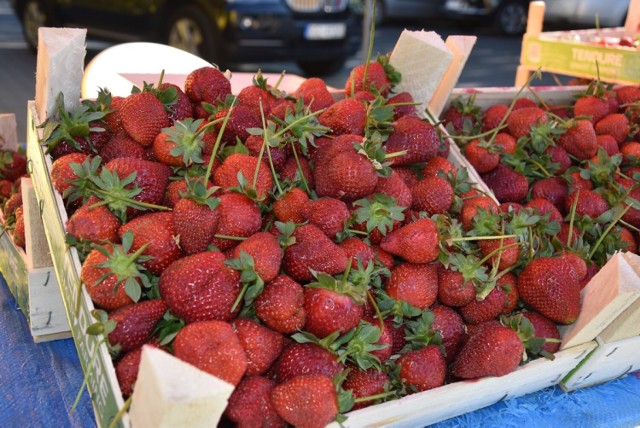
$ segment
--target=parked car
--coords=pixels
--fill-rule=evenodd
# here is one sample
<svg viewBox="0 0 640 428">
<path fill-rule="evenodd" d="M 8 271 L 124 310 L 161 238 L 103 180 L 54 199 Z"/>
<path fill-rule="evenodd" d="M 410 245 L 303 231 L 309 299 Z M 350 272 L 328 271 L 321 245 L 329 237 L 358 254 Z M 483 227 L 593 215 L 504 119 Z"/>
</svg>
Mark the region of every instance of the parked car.
<svg viewBox="0 0 640 428">
<path fill-rule="evenodd" d="M 32 48 L 37 48 L 37 29 L 42 26 L 62 26 L 87 28 L 89 37 L 119 42 L 142 41 L 156 41 L 187 50 L 221 66 L 232 62 L 294 60 L 307 74 L 320 75 L 339 69 L 347 58 L 359 50 L 361 37 L 361 16 L 352 11 L 347 0 L 132 0 L 128 1 L 96 0 L 9 0 L 22 24 L 25 39 Z"/>
<path fill-rule="evenodd" d="M 494 25 L 505 34 L 514 35 L 520 35 L 525 31 L 529 4 L 529 0 L 446 0 L 443 9 L 445 15 L 455 20 Z M 630 0 L 546 0 L 544 22 L 548 24 L 558 24 L 571 28 L 595 27 L 597 14 L 599 18 L 599 26 L 604 27 L 615 27 L 624 25 Z"/>
<path fill-rule="evenodd" d="M 446 0 L 375 0 L 376 6 L 376 23 L 380 23 L 394 19 L 409 19 L 434 18 L 442 15 L 442 8 Z"/>
</svg>

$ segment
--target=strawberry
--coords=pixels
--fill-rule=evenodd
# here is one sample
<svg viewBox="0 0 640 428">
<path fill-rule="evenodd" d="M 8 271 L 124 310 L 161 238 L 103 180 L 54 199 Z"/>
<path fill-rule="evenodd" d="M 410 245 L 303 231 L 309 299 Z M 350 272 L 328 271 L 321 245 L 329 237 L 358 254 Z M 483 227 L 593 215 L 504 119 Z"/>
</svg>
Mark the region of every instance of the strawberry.
<svg viewBox="0 0 640 428">
<path fill-rule="evenodd" d="M 618 143 L 614 137 L 608 134 L 601 134 L 596 137 L 599 148 L 603 148 L 608 156 L 612 156 L 620 152 L 619 149 Z"/>
<path fill-rule="evenodd" d="M 124 157 L 130 158 L 147 159 L 147 153 L 145 148 L 132 138 L 125 132 L 122 131 L 113 135 L 102 148 L 99 153 L 105 163 L 112 161 L 114 159 Z"/>
<path fill-rule="evenodd" d="M 376 61 L 372 61 L 367 64 L 361 64 L 353 68 L 350 73 L 345 84 L 345 92 L 346 96 L 351 96 L 354 92 L 362 90 L 379 94 L 383 97 L 386 97 L 390 90 L 391 84 L 387 76 L 383 65 Z"/>
<path fill-rule="evenodd" d="M 578 119 L 569 123 L 565 133 L 560 136 L 557 143 L 570 154 L 581 160 L 585 160 L 591 158 L 596 154 L 598 146 L 596 135 L 593 125 L 590 121 L 583 119 Z"/>
<path fill-rule="evenodd" d="M 370 263 L 374 263 L 376 259 L 376 253 L 372 247 L 361 239 L 354 237 L 348 237 L 338 245 L 346 252 L 348 259 L 352 260 L 352 266 L 357 267 L 359 262 L 364 268 Z"/>
<path fill-rule="evenodd" d="M 130 232 L 133 234 L 132 250 L 136 251 L 144 245 L 148 245 L 142 254 L 151 257 L 151 259 L 141 264 L 153 274 L 158 275 L 171 263 L 183 256 L 183 254 L 178 244 L 173 224 L 173 214 L 169 212 L 157 212 L 143 215 L 132 220 L 122 225 L 118 230 L 118 234 L 121 239 L 125 233 Z"/>
<path fill-rule="evenodd" d="M 526 177 L 522 174 L 503 164 L 499 164 L 496 168 L 485 174 L 480 176 L 493 192 L 495 196 L 501 203 L 506 202 L 520 202 L 526 198 L 529 189 L 529 185 Z"/>
<path fill-rule="evenodd" d="M 594 189 L 594 185 L 592 181 L 588 178 L 582 178 L 580 170 L 576 171 L 573 171 L 565 175 L 565 178 L 569 185 L 569 192 L 575 192 L 579 190 L 590 190 Z"/>
<path fill-rule="evenodd" d="M 197 321 L 216 320 L 228 321 L 234 318 L 239 310 L 231 311 L 234 303 L 240 292 L 240 286 L 239 275 L 237 271 L 227 268 L 224 263 L 226 259 L 222 253 L 215 251 L 208 251 L 184 257 L 174 262 L 165 269 L 160 276 L 159 283 L 160 294 L 167 304 L 172 314 L 183 319 L 188 323 Z"/>
<path fill-rule="evenodd" d="M 568 186 L 565 180 L 559 177 L 548 177 L 536 181 L 531 186 L 531 199 L 544 199 L 552 203 L 561 213 L 565 213 L 565 205 L 568 194 Z"/>
<path fill-rule="evenodd" d="M 128 134 L 136 141 L 143 146 L 150 146 L 157 134 L 159 134 L 162 128 L 171 126 L 171 120 L 162 102 L 152 92 L 138 92 L 127 96 L 119 110 L 120 115 L 123 127 Z"/>
<path fill-rule="evenodd" d="M 391 272 L 391 277 L 386 281 L 385 288 L 386 293 L 395 300 L 401 300 L 409 303 L 414 306 L 423 310 L 431 306 L 436 300 L 438 293 L 438 268 L 436 264 L 423 264 L 403 263 L 395 267 Z"/>
<path fill-rule="evenodd" d="M 329 162 L 316 162 L 314 173 L 314 180 L 318 196 L 328 196 L 340 199 L 351 200 L 355 200 L 367 196 L 373 192 L 378 180 L 378 175 L 374 166 L 368 157 L 355 151 L 354 149 L 339 151 Z"/>
<path fill-rule="evenodd" d="M 228 115 L 229 117 L 225 127 L 221 141 L 228 144 L 235 144 L 237 140 L 243 142 L 248 138 L 249 134 L 248 129 L 262 127 L 261 116 L 252 109 L 241 105 L 236 105 L 230 112 L 224 108 L 217 111 L 214 117 L 215 120 L 221 120 L 214 126 L 219 134 L 222 130 L 223 120 Z"/>
<path fill-rule="evenodd" d="M 421 177 L 418 173 L 409 167 L 392 167 L 392 171 L 401 177 L 405 184 L 410 187 L 417 183 Z M 443 157 L 438 155 L 434 157 Z"/>
<path fill-rule="evenodd" d="M 484 195 L 480 195 L 464 199 L 460 215 L 460 220 L 466 230 L 471 229 L 474 220 L 473 220 L 480 210 L 488 211 L 494 213 L 498 213 L 498 205 L 494 200 L 489 197 Z"/>
<path fill-rule="evenodd" d="M 247 368 L 246 375 L 251 376 L 265 373 L 280 354 L 283 348 L 283 335 L 248 318 L 237 318 L 231 323 L 243 349 L 247 358 Z"/>
<path fill-rule="evenodd" d="M 474 168 L 481 174 L 489 172 L 496 168 L 500 160 L 500 155 L 493 144 L 489 146 L 487 142 L 476 139 L 467 144 L 464 149 L 464 153 L 465 157 Z"/>
<path fill-rule="evenodd" d="M 271 396 L 271 401 L 278 414 L 287 422 L 294 426 L 301 428 L 320 428 L 324 427 L 335 419 L 338 413 L 338 402 L 335 387 L 331 379 L 321 375 L 303 375 L 274 387 Z"/>
<path fill-rule="evenodd" d="M 559 223 L 563 223 L 563 217 L 560 211 L 549 201 L 545 199 L 539 198 L 533 198 L 524 206 L 533 210 L 533 212 L 542 216 L 549 215 L 549 221 L 555 221 Z"/>
<path fill-rule="evenodd" d="M 26 244 L 25 229 L 25 225 L 23 211 L 23 206 L 21 206 L 15 209 L 15 224 L 13 232 L 13 240 L 15 245 L 24 249 Z"/>
<path fill-rule="evenodd" d="M 247 359 L 239 339 L 230 324 L 223 321 L 214 320 L 210 321 L 199 321 L 188 324 L 178 332 L 173 343 L 174 356 L 233 385 L 238 385 L 246 371 L 248 366 Z"/>
<path fill-rule="evenodd" d="M 477 242 L 478 246 L 483 257 L 487 257 L 493 253 L 493 255 L 488 259 L 487 264 L 493 267 L 497 262 L 498 266 L 498 269 L 503 270 L 515 265 L 518 261 L 520 253 L 520 248 L 517 244 L 516 238 L 510 237 L 506 237 L 508 238 L 481 240 Z"/>
<path fill-rule="evenodd" d="M 184 167 L 203 163 L 203 149 L 205 143 L 201 134 L 197 134 L 203 119 L 194 121 L 190 117 L 182 121 L 175 121 L 172 126 L 163 129 L 155 137 L 152 148 L 154 156 L 157 161 L 169 166 L 178 167 Z"/>
<path fill-rule="evenodd" d="M 125 130 L 122 125 L 121 118 L 119 110 L 126 97 L 118 96 L 112 96 L 109 94 L 110 99 L 109 106 L 109 112 L 104 116 L 104 120 L 107 125 L 108 130 L 115 134 L 120 133 Z"/>
<path fill-rule="evenodd" d="M 322 375 L 331 378 L 344 369 L 344 366 L 338 360 L 336 355 L 329 351 L 314 343 L 293 343 L 285 348 L 282 352 L 274 367 L 275 370 L 276 380 L 279 384 L 285 383 L 299 376 L 308 375 Z"/>
<path fill-rule="evenodd" d="M 136 383 L 138 374 L 142 351 L 142 346 L 127 353 L 116 363 L 115 368 L 116 375 L 123 397 L 127 398 L 132 395 L 135 383 Z"/>
<path fill-rule="evenodd" d="M 497 318 L 503 312 L 505 298 L 505 294 L 502 288 L 496 285 L 488 294 L 484 299 L 480 300 L 474 299 L 468 304 L 459 308 L 459 312 L 466 323 L 473 324 L 479 324 Z"/>
<path fill-rule="evenodd" d="M 176 99 L 175 103 L 169 106 L 169 117 L 171 121 L 179 121 L 193 117 L 194 113 L 193 106 L 190 99 L 178 85 L 166 82 L 159 85 L 159 88 L 162 92 L 172 87 L 176 94 Z"/>
<path fill-rule="evenodd" d="M 540 257 L 534 259 L 527 264 L 519 275 L 517 285 L 519 296 L 527 305 L 548 318 L 558 323 L 565 324 L 571 324 L 576 320 L 580 310 L 580 286 L 572 267 L 568 261 L 562 258 Z"/>
<path fill-rule="evenodd" d="M 623 113 L 618 113 L 614 114 L 610 114 L 604 117 L 595 124 L 595 128 L 596 134 L 607 134 L 613 136 L 617 142 L 619 144 L 623 143 L 627 138 L 630 132 L 630 124 L 628 119 Z"/>
<path fill-rule="evenodd" d="M 522 312 L 522 316 L 528 319 L 531 323 L 533 325 L 535 337 L 539 338 L 559 340 L 561 337 L 558 329 L 555 323 L 537 312 L 532 311 Z M 560 342 L 545 342 L 545 343 L 542 349 L 551 354 L 557 352 L 560 346 Z"/>
<path fill-rule="evenodd" d="M 498 287 L 501 287 L 505 294 L 504 306 L 503 308 L 502 315 L 507 315 L 514 311 L 518 307 L 519 297 L 517 289 L 517 280 L 516 276 L 509 272 L 507 272 L 496 281 Z"/>
<path fill-rule="evenodd" d="M 397 363 L 400 368 L 399 374 L 403 383 L 413 388 L 419 392 L 435 388 L 443 385 L 446 374 L 446 364 L 445 359 L 439 347 L 433 344 L 430 344 L 417 350 L 410 350 L 403 354 L 398 358 Z"/>
<path fill-rule="evenodd" d="M 282 147 L 268 147 L 269 153 L 265 147 L 263 155 L 263 162 L 267 164 L 272 163 L 276 172 L 281 171 L 286 163 L 288 157 L 291 151 L 290 146 Z M 262 135 L 249 135 L 245 141 L 244 144 L 248 151 L 248 155 L 257 158 L 260 156 L 261 151 L 263 151 L 264 139 Z"/>
<path fill-rule="evenodd" d="M 179 245 L 186 254 L 193 254 L 206 251 L 209 244 L 213 239 L 219 222 L 219 212 L 216 208 L 215 201 L 208 204 L 187 197 L 178 199 L 173 208 L 173 226 L 175 233 L 179 238 Z"/>
<path fill-rule="evenodd" d="M 412 197 L 410 188 L 404 181 L 399 173 L 394 170 L 391 170 L 391 174 L 387 177 L 380 177 L 373 192 L 375 194 L 385 194 L 395 199 L 398 206 L 405 207 L 410 207 L 412 203 Z"/>
<path fill-rule="evenodd" d="M 430 216 L 437 214 L 443 214 L 449 211 L 453 202 L 454 195 L 454 191 L 449 181 L 438 176 L 430 176 L 423 179 L 411 187 L 412 201 L 412 208 L 419 211 L 424 211 Z"/>
<path fill-rule="evenodd" d="M 411 115 L 416 115 L 416 111 L 415 102 L 412 96 L 409 92 L 403 91 L 405 92 L 400 92 L 387 99 L 386 105 L 393 106 L 394 116 L 394 120 L 397 121 L 401 117 Z"/>
<path fill-rule="evenodd" d="M 337 234 L 343 231 L 345 222 L 349 220 L 351 214 L 345 203 L 341 200 L 329 197 L 325 197 L 309 201 L 306 207 L 307 212 L 309 213 L 307 219 L 309 223 L 318 227 L 330 239 L 335 241 Z"/>
<path fill-rule="evenodd" d="M 603 118 L 610 112 L 609 102 L 605 98 L 594 95 L 585 95 L 576 100 L 573 107 L 575 117 L 584 116 L 588 119 L 591 124 L 594 125 Z"/>
<path fill-rule="evenodd" d="M 227 418 L 238 426 L 245 427 L 284 428 L 285 423 L 277 413 L 271 401 L 271 393 L 275 385 L 274 381 L 265 377 L 247 375 L 240 382 L 231 395 L 224 413 Z"/>
<path fill-rule="evenodd" d="M 88 241 L 96 243 L 110 242 L 115 243 L 119 241 L 118 230 L 121 225 L 121 221 L 104 205 L 100 199 L 95 196 L 91 196 L 86 203 L 71 215 L 66 224 L 66 231 L 77 240 Z"/>
<path fill-rule="evenodd" d="M 505 132 L 501 132 L 496 135 L 493 144 L 497 147 L 500 153 L 514 155 L 517 148 L 517 142 L 515 138 L 509 134 Z"/>
<path fill-rule="evenodd" d="M 442 338 L 442 345 L 445 351 L 445 359 L 448 365 L 454 360 L 464 341 L 465 337 L 465 329 L 463 319 L 456 311 L 449 307 L 442 304 L 435 304 L 430 308 L 434 315 L 434 319 L 431 327 L 434 331 L 438 332 Z"/>
<path fill-rule="evenodd" d="M 306 322 L 306 311 L 304 308 L 304 296 L 303 287 L 292 279 L 285 275 L 279 275 L 273 280 L 267 283 L 261 293 L 254 302 L 254 306 L 257 318 L 274 330 L 287 334 L 291 334 L 302 328 Z"/>
<path fill-rule="evenodd" d="M 241 89 L 237 96 L 238 106 L 243 106 L 252 109 L 254 113 L 257 117 L 261 117 L 262 113 L 266 119 L 270 116 L 272 108 L 277 102 L 276 96 L 270 91 L 270 87 L 262 76 L 261 72 L 259 70 L 253 80 L 253 84 L 245 87 Z"/>
<path fill-rule="evenodd" d="M 517 333 L 513 330 L 504 326 L 497 321 L 493 320 L 481 324 L 475 327 L 455 359 L 451 367 L 452 374 L 458 378 L 469 379 L 487 376 L 502 376 L 512 372 L 518 367 L 524 351 L 524 347 Z"/>
<path fill-rule="evenodd" d="M 228 236 L 241 238 L 250 236 L 259 231 L 262 224 L 262 218 L 257 204 L 246 196 L 238 193 L 223 194 L 219 198 L 220 203 L 218 207 L 219 215 L 218 227 L 215 234 L 221 237 L 215 237 L 210 243 L 222 251 L 230 249 L 238 244 L 238 240 L 223 238 Z"/>
<path fill-rule="evenodd" d="M 512 111 L 507 118 L 506 123 L 508 132 L 517 139 L 530 133 L 533 126 L 547 123 L 549 119 L 545 111 L 538 107 L 526 107 Z"/>
<path fill-rule="evenodd" d="M 619 87 L 615 89 L 615 95 L 620 105 L 630 104 L 640 100 L 640 87 L 628 85 L 624 85 Z"/>
<path fill-rule="evenodd" d="M 265 282 L 271 281 L 278 276 L 283 255 L 280 245 L 276 237 L 270 233 L 266 232 L 257 232 L 238 244 L 232 251 L 233 258 L 240 258 L 242 251 L 252 257 L 254 264 L 255 273 Z"/>
<path fill-rule="evenodd" d="M 323 111 L 318 117 L 319 123 L 331 129 L 334 135 L 352 134 L 359 135 L 363 135 L 366 121 L 366 108 L 362 103 L 352 98 L 346 98 L 332 104 Z"/>
<path fill-rule="evenodd" d="M 118 346 L 121 353 L 126 353 L 140 347 L 148 342 L 157 324 L 162 318 L 168 306 L 160 298 L 136 303 L 119 308 L 109 313 L 109 320 L 117 322 L 115 328 L 108 335 L 109 344 L 113 347 Z"/>
<path fill-rule="evenodd" d="M 297 89 L 292 93 L 293 97 L 298 98 L 302 97 L 305 106 L 308 106 L 311 112 L 317 112 L 327 108 L 334 103 L 334 99 L 328 89 L 326 83 L 321 79 L 314 76 L 303 81 Z"/>
<path fill-rule="evenodd" d="M 507 115 L 509 107 L 504 104 L 495 104 L 487 108 L 483 113 L 481 118 L 482 128 L 482 132 L 486 132 L 496 128 L 499 126 L 505 116 Z"/>
<path fill-rule="evenodd" d="M 439 234 L 435 222 L 427 217 L 408 224 L 386 235 L 382 240 L 380 245 L 383 250 L 400 257 L 411 263 L 429 263 L 435 260 L 439 251 Z"/>
<path fill-rule="evenodd" d="M 66 190 L 72 186 L 71 182 L 78 178 L 71 165 L 73 163 L 82 164 L 89 156 L 82 153 L 71 153 L 55 160 L 52 165 L 50 174 L 52 186 L 63 196 Z"/>
<path fill-rule="evenodd" d="M 427 161 L 438 154 L 438 150 L 440 145 L 440 140 L 436 128 L 431 124 L 422 120 L 416 116 L 403 116 L 397 120 L 393 127 L 393 131 L 389 136 L 385 144 L 385 149 L 387 154 L 398 153 L 406 150 L 406 154 L 394 157 L 389 159 L 393 166 L 404 166 Z"/>
<path fill-rule="evenodd" d="M 203 67 L 192 71 L 186 78 L 184 84 L 184 91 L 194 105 L 198 108 L 204 102 L 215 105 L 219 101 L 223 101 L 227 96 L 231 94 L 231 83 L 227 78 L 219 69 L 212 67 Z"/>
<path fill-rule="evenodd" d="M 345 391 L 350 391 L 355 399 L 369 397 L 384 393 L 389 388 L 390 382 L 388 376 L 383 372 L 376 369 L 372 369 L 362 370 L 354 366 L 350 366 L 350 370 L 342 386 Z M 356 402 L 351 410 L 355 410 L 367 407 L 376 403 L 376 400 L 365 400 L 367 401 Z"/>
<path fill-rule="evenodd" d="M 560 146 L 554 145 L 549 147 L 545 150 L 545 154 L 549 154 L 551 162 L 558 164 L 560 166 L 556 174 L 562 174 L 573 164 L 566 150 Z"/>
<path fill-rule="evenodd" d="M 303 190 L 297 187 L 293 187 L 273 202 L 273 212 L 277 220 L 284 222 L 302 223 L 308 219 L 308 212 L 307 205 L 310 200 L 308 194 Z"/>
<path fill-rule="evenodd" d="M 452 162 L 445 158 L 441 156 L 436 156 L 428 160 L 421 172 L 422 172 L 423 177 L 437 176 L 440 172 L 446 175 L 452 174 L 455 177 L 457 173 L 456 167 Z"/>
<path fill-rule="evenodd" d="M 471 281 L 465 281 L 461 272 L 445 268 L 441 266 L 438 270 L 438 301 L 445 305 L 453 307 L 460 307 L 468 304 L 475 299 L 476 293 L 475 287 Z"/>
<path fill-rule="evenodd" d="M 294 233 L 295 243 L 287 247 L 284 252 L 283 267 L 284 272 L 296 280 L 308 282 L 314 280 L 311 270 L 318 272 L 323 272 L 329 275 L 334 275 L 344 272 L 347 266 L 347 258 L 344 250 L 331 241 L 320 229 L 310 223 L 296 228 Z"/>
<path fill-rule="evenodd" d="M 517 109 L 527 108 L 538 107 L 537 103 L 534 101 L 528 98 L 518 98 L 514 101 L 513 106 L 513 110 L 519 110 Z"/>
<path fill-rule="evenodd" d="M 304 157 L 299 157 L 297 161 L 294 156 L 289 156 L 286 161 L 280 172 L 281 182 L 285 181 L 301 187 L 312 189 L 315 187 L 313 172 L 308 159 Z"/>
<path fill-rule="evenodd" d="M 230 155 L 224 161 L 215 171 L 213 177 L 213 183 L 226 191 L 239 187 L 250 190 L 256 194 L 256 199 L 260 201 L 265 200 L 269 198 L 269 193 L 273 188 L 273 179 L 268 165 L 255 157 L 238 153 Z M 240 173 L 244 178 L 246 184 L 238 182 Z M 254 179 L 257 171 L 257 179 Z"/>
<path fill-rule="evenodd" d="M 20 177 L 27 173 L 27 158 L 19 152 L 7 150 L 0 150 L 0 179 L 6 179 L 10 181 L 15 181 Z"/>
<path fill-rule="evenodd" d="M 575 210 L 576 214 L 583 216 L 588 216 L 593 219 L 598 217 L 609 209 L 609 206 L 605 199 L 598 193 L 592 190 L 585 189 L 573 192 L 568 195 L 565 206 L 566 212 L 570 212 L 571 206 L 575 204 L 576 206 Z"/>
</svg>

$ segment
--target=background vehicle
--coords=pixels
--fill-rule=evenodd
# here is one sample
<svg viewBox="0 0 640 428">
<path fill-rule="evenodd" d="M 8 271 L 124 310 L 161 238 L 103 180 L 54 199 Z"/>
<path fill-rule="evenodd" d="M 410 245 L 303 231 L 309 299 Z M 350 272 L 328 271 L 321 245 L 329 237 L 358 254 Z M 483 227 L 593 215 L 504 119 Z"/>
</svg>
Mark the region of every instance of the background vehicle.
<svg viewBox="0 0 640 428">
<path fill-rule="evenodd" d="M 165 43 L 186 50 L 223 67 L 230 62 L 281 60 L 295 60 L 305 73 L 320 75 L 339 69 L 347 58 L 358 50 L 361 37 L 361 17 L 351 11 L 348 0 L 138 0 L 124 1 L 102 0 L 9 0 L 22 24 L 25 39 L 32 48 L 37 47 L 37 29 L 41 26 L 87 27 L 89 37 L 121 42 L 145 40 Z"/>
<path fill-rule="evenodd" d="M 376 22 L 379 23 L 390 20 L 400 19 L 433 18 L 441 16 L 442 10 L 445 0 L 375 0 L 376 4 Z"/>
</svg>

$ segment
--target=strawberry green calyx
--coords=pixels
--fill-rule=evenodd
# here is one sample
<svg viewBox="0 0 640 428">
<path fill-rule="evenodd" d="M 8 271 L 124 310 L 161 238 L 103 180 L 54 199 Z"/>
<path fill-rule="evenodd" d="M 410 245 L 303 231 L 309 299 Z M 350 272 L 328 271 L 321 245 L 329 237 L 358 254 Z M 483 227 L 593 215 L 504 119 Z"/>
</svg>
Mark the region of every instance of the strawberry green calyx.
<svg viewBox="0 0 640 428">
<path fill-rule="evenodd" d="M 365 135 L 365 139 L 369 139 L 376 132 L 380 133 L 385 141 L 393 131 L 394 115 L 394 105 L 387 103 L 387 99 L 380 95 L 378 95 L 373 101 L 368 104 L 366 114 Z"/>
<path fill-rule="evenodd" d="M 405 318 L 411 318 L 419 316 L 422 312 L 422 310 L 403 300 L 396 300 L 391 297 L 382 290 L 377 290 L 376 293 L 378 307 L 382 316 L 383 320 L 389 316 L 393 316 L 393 322 L 395 327 L 400 327 L 404 322 Z"/>
<path fill-rule="evenodd" d="M 369 234 L 376 229 L 385 235 L 392 229 L 395 221 L 402 221 L 406 218 L 403 212 L 407 207 L 398 206 L 395 199 L 385 194 L 374 194 L 372 198 L 360 199 L 353 204 L 360 207 L 354 213 L 354 219 L 357 224 L 361 224 L 366 223 L 366 229 Z"/>
<path fill-rule="evenodd" d="M 133 241 L 133 234 L 128 232 L 123 235 L 121 245 L 113 244 L 109 246 L 97 246 L 96 249 L 106 256 L 107 260 L 97 265 L 97 267 L 109 270 L 96 282 L 100 282 L 113 274 L 116 278 L 116 283 L 114 287 L 114 293 L 116 288 L 123 285 L 128 296 L 135 302 L 139 300 L 142 294 L 140 283 L 147 289 L 151 286 L 148 277 L 144 274 L 145 268 L 139 264 L 151 260 L 151 256 L 143 256 L 142 254 L 146 249 L 148 244 L 143 245 L 135 252 L 131 254 L 130 252 Z"/>
<path fill-rule="evenodd" d="M 390 62 L 390 54 L 383 55 L 377 54 L 376 61 L 382 65 L 384 69 L 385 73 L 391 84 L 391 90 L 393 90 L 394 86 L 401 82 L 402 77 L 401 74 Z"/>
<path fill-rule="evenodd" d="M 338 357 L 338 361 L 344 363 L 350 362 L 363 370 L 374 368 L 378 370 L 382 369 L 380 359 L 371 352 L 384 349 L 390 345 L 376 343 L 380 340 L 381 333 L 379 328 L 365 321 L 361 321 L 358 326 L 336 339 L 332 345 Z"/>
<path fill-rule="evenodd" d="M 367 298 L 367 285 L 362 283 L 355 284 L 348 281 L 349 273 L 352 261 L 350 258 L 347 269 L 341 278 L 337 279 L 323 272 L 318 272 L 312 271 L 312 273 L 317 280 L 304 286 L 307 288 L 321 288 L 333 291 L 340 294 L 350 297 L 355 304 L 361 305 L 365 303 Z"/>
<path fill-rule="evenodd" d="M 611 178 L 617 173 L 622 162 L 622 154 L 616 154 L 610 157 L 602 147 L 598 148 L 596 161 L 588 160 L 587 163 L 587 167 L 580 170 L 580 177 L 591 180 L 596 188 L 603 187 L 609 187 L 611 184 Z"/>
<path fill-rule="evenodd" d="M 428 310 L 424 310 L 418 318 L 406 321 L 405 337 L 407 341 L 407 344 L 403 350 L 416 350 L 431 344 L 441 346 L 442 342 L 442 338 L 439 331 L 433 330 L 431 327 L 434 320 L 434 315 L 432 311 Z"/>
<path fill-rule="evenodd" d="M 76 177 L 75 179 L 70 182 L 70 186 L 63 193 L 63 199 L 67 200 L 69 205 L 79 200 L 83 203 L 87 201 L 92 194 L 92 191 L 95 187 L 93 181 L 94 178 L 98 176 L 98 172 L 102 162 L 101 156 L 97 156 L 85 159 L 82 163 L 72 162 L 69 165 Z"/>
<path fill-rule="evenodd" d="M 169 86 L 161 88 L 163 81 L 165 71 L 163 69 L 160 74 L 157 85 L 151 83 L 143 82 L 143 88 L 141 89 L 136 86 L 132 87 L 131 93 L 150 92 L 162 103 L 166 111 L 170 112 L 173 105 L 177 103 L 178 99 L 178 93 L 175 87 Z"/>
<path fill-rule="evenodd" d="M 203 163 L 202 152 L 204 145 L 204 141 L 202 137 L 202 132 L 198 132 L 203 119 L 194 120 L 190 117 L 182 121 L 175 121 L 173 127 L 163 128 L 162 132 L 169 136 L 168 141 L 175 143 L 175 147 L 171 149 L 170 154 L 173 156 L 182 156 L 183 161 L 187 166 L 195 163 L 199 164 Z"/>
<path fill-rule="evenodd" d="M 525 351 L 523 355 L 523 361 L 525 361 L 531 356 L 539 356 L 544 357 L 550 360 L 554 360 L 555 356 L 551 353 L 543 349 L 544 345 L 551 342 L 556 343 L 562 342 L 560 340 L 553 338 L 536 337 L 535 333 L 535 329 L 533 325 L 524 315 L 520 313 L 512 316 L 503 316 L 499 319 L 503 325 L 512 329 L 517 333 L 524 346 Z"/>
<path fill-rule="evenodd" d="M 159 345 L 163 347 L 171 345 L 177 334 L 185 325 L 185 321 L 182 319 L 175 316 L 168 311 L 163 316 L 163 317 L 158 323 L 152 335 L 159 338 Z"/>
<path fill-rule="evenodd" d="M 214 195 L 220 188 L 217 186 L 210 186 L 208 189 L 200 179 L 187 179 L 185 178 L 187 189 L 186 191 L 180 193 L 181 197 L 192 200 L 200 205 L 206 205 L 212 210 L 216 209 L 220 202 Z"/>
<path fill-rule="evenodd" d="M 225 261 L 225 264 L 240 273 L 240 281 L 242 284 L 242 288 L 231 309 L 232 313 L 236 309 L 244 297 L 244 306 L 247 307 L 251 306 L 254 301 L 262 292 L 264 288 L 264 280 L 255 272 L 255 263 L 253 257 L 244 251 L 241 250 L 238 258 Z"/>
</svg>

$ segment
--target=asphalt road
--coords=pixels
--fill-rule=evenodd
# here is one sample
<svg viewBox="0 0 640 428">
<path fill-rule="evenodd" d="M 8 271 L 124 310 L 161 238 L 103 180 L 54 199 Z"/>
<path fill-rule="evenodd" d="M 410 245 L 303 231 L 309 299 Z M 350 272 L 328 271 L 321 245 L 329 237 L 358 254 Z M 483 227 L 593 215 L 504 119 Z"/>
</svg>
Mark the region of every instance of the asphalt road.
<svg viewBox="0 0 640 428">
<path fill-rule="evenodd" d="M 387 53 L 391 51 L 403 29 L 417 30 L 422 29 L 435 31 L 444 38 L 452 34 L 475 34 L 478 38 L 470 57 L 458 83 L 458 87 L 513 86 L 516 68 L 519 62 L 521 37 L 507 37 L 496 34 L 490 29 L 478 29 L 464 28 L 442 21 L 427 22 L 413 22 L 387 23 L 377 28 L 374 40 L 374 53 Z M 34 97 L 35 85 L 36 55 L 28 49 L 23 39 L 20 25 L 7 0 L 0 0 L 0 113 L 15 113 L 18 124 L 18 139 L 25 142 L 26 134 L 26 102 Z M 302 74 L 294 63 L 280 63 L 238 64 L 231 70 L 253 72 L 260 68 L 265 72 L 273 72 L 280 73 L 283 69 L 289 74 Z M 364 57 L 361 53 L 351 58 L 342 70 L 325 78 L 328 84 L 335 87 L 343 87 L 351 68 L 363 62 Z M 108 45 L 89 40 L 87 60 Z M 548 79 L 543 83 L 552 83 Z"/>
</svg>

